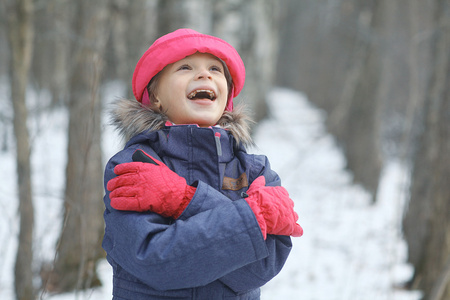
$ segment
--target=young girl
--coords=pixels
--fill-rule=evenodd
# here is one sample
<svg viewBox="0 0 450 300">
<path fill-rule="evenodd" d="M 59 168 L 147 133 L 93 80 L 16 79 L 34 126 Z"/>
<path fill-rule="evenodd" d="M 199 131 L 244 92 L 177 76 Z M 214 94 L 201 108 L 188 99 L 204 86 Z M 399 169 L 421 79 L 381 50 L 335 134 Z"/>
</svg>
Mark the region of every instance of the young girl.
<svg viewBox="0 0 450 300">
<path fill-rule="evenodd" d="M 246 117 L 242 110 L 233 108 L 233 97 L 237 96 L 244 85 L 245 73 L 243 62 L 234 48 L 223 40 L 188 29 L 179 29 L 160 38 L 143 54 L 135 69 L 132 84 L 136 100 L 119 100 L 113 111 L 114 122 L 128 141 L 124 149 L 111 158 L 105 169 L 105 233 L 103 245 L 114 271 L 113 286 L 113 299 L 260 299 L 260 287 L 276 275 L 284 265 L 291 248 L 290 236 L 302 236 L 302 229 L 297 223 L 298 216 L 293 209 L 293 203 L 265 156 L 248 154 L 245 149 L 251 142 Z"/>
</svg>

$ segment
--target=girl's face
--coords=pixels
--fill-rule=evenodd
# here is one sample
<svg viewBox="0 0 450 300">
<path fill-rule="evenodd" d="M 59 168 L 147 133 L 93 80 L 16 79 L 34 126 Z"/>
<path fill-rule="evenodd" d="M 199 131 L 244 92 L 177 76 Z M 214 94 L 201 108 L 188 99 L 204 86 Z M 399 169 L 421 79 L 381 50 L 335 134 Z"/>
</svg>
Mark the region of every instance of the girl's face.
<svg viewBox="0 0 450 300">
<path fill-rule="evenodd" d="M 197 124 L 202 127 L 206 127 L 215 125 L 222 115 L 226 107 L 228 96 L 227 82 L 224 71 L 224 67 L 221 61 L 216 57 L 207 53 L 195 53 L 165 67 L 161 72 L 155 95 L 156 101 L 155 105 L 159 107 L 159 110 L 166 114 L 170 121 L 176 124 Z"/>
</svg>

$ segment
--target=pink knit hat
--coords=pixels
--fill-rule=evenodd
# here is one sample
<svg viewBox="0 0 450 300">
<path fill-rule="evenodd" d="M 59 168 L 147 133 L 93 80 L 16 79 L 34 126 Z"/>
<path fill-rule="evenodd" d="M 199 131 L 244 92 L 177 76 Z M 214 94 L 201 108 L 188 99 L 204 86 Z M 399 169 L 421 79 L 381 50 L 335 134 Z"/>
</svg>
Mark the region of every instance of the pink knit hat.
<svg viewBox="0 0 450 300">
<path fill-rule="evenodd" d="M 227 103 L 226 110 L 233 111 L 233 98 L 237 96 L 243 88 L 245 80 L 245 68 L 242 60 L 237 51 L 229 44 L 223 40 L 213 36 L 202 34 L 191 29 L 179 29 L 161 37 L 154 42 L 139 60 L 134 71 L 132 82 L 133 93 L 137 101 L 147 104 L 149 101 L 146 87 L 152 78 L 166 66 L 197 52 L 205 53 L 209 53 L 219 58 L 225 62 L 230 72 L 233 82 L 233 88 Z"/>
</svg>

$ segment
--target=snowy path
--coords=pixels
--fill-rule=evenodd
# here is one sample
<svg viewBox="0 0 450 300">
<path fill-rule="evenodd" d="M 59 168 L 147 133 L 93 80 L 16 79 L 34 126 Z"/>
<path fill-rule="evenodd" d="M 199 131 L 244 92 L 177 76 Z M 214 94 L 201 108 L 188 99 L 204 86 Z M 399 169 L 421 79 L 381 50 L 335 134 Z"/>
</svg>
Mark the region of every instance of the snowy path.
<svg viewBox="0 0 450 300">
<path fill-rule="evenodd" d="M 266 154 L 294 200 L 304 232 L 304 237 L 294 239 L 294 248 L 284 268 L 278 276 L 262 289 L 262 300 L 294 299 L 313 300 L 419 300 L 419 293 L 395 289 L 395 285 L 409 279 L 412 270 L 404 264 L 406 248 L 399 231 L 400 216 L 403 204 L 404 171 L 399 164 L 393 163 L 385 168 L 377 205 L 371 205 L 369 198 L 363 189 L 351 183 L 351 174 L 344 170 L 345 160 L 324 127 L 324 115 L 312 106 L 298 93 L 282 89 L 275 89 L 269 98 L 273 117 L 259 124 L 255 137 L 258 148 L 253 151 Z M 65 164 L 65 129 L 67 117 L 63 112 L 45 115 L 36 122 L 39 133 L 35 132 L 33 159 L 36 215 L 37 222 L 36 245 L 36 260 L 51 259 L 54 254 L 52 249 L 58 232 L 62 203 L 61 199 Z M 0 152 L 0 165 L 2 169 L 0 176 L 0 207 L 3 217 L 0 222 L 0 299 L 13 300 L 12 274 L 17 244 L 17 200 L 14 170 L 14 157 L 11 152 Z M 111 299 L 111 269 L 104 260 L 99 267 L 104 284 L 103 288 L 72 294 L 52 296 L 42 295 L 42 299 L 60 300 L 85 299 L 103 300 Z M 119 143 L 109 128 L 105 132 L 105 157 L 109 157 L 118 149 Z"/>
<path fill-rule="evenodd" d="M 259 125 L 255 136 L 259 149 L 269 157 L 273 168 L 278 172 L 295 203 L 295 208 L 300 217 L 300 223 L 304 229 L 303 237 L 294 239 L 294 248 L 284 268 L 278 276 L 263 288 L 262 300 L 291 299 L 381 299 L 417 299 L 418 294 L 395 289 L 394 286 L 408 279 L 412 270 L 402 263 L 405 259 L 405 246 L 400 237 L 399 225 L 403 200 L 403 189 L 406 176 L 400 165 L 393 163 L 386 167 L 377 203 L 372 205 L 369 195 L 360 187 L 351 183 L 351 174 L 344 170 L 345 159 L 336 146 L 333 138 L 325 130 L 323 113 L 312 107 L 300 93 L 277 88 L 270 96 L 270 107 L 273 117 Z"/>
</svg>

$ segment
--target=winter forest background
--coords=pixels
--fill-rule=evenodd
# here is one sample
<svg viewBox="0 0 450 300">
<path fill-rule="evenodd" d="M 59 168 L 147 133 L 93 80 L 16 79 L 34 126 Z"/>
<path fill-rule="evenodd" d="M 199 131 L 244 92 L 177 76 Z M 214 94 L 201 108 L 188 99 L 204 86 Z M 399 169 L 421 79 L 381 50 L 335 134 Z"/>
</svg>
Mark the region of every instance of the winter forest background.
<svg viewBox="0 0 450 300">
<path fill-rule="evenodd" d="M 107 158 L 102 151 L 102 138 L 106 130 L 102 120 L 108 100 L 105 95 L 132 97 L 130 82 L 135 65 L 140 56 L 157 37 L 180 27 L 189 27 L 201 32 L 219 36 L 235 46 L 243 58 L 247 72 L 245 89 L 238 99 L 245 102 L 254 111 L 256 120 L 262 121 L 272 116 L 267 101 L 269 92 L 276 86 L 303 92 L 312 104 L 326 113 L 325 124 L 342 151 L 353 182 L 363 187 L 376 206 L 383 167 L 391 160 L 399 161 L 407 171 L 407 203 L 401 213 L 400 230 L 407 245 L 407 261 L 415 271 L 404 288 L 421 291 L 423 299 L 442 300 L 450 298 L 450 0 L 444 0 L 95 0 L 0 0 L 0 157 L 13 157 L 8 161 L 0 158 L 1 184 L 14 182 L 15 190 L 12 194 L 0 187 L 0 212 L 4 215 L 7 207 L 18 207 L 13 220 L 3 221 L 1 231 L 17 236 L 18 242 L 14 259 L 14 292 L 17 299 L 34 299 L 45 294 L 81 290 L 100 285 L 97 262 L 104 259 L 101 241 L 103 234 L 103 166 Z M 60 233 L 51 246 L 57 254 L 36 256 L 36 219 L 36 168 L 49 169 L 61 154 L 54 151 L 43 154 L 40 166 L 31 165 L 31 159 L 36 150 L 36 143 L 43 131 L 41 119 L 60 114 L 67 119 L 66 125 L 57 132 L 66 143 L 64 173 L 60 176 L 63 187 L 60 194 L 49 193 L 45 199 L 48 206 L 61 205 L 61 222 L 54 223 Z M 44 182 L 38 189 L 51 191 L 52 182 Z M 294 116 L 285 119 L 285 126 L 305 116 Z M 3 266 L 7 251 L 4 243 L 0 248 Z M 10 163 L 16 172 L 4 174 Z M 272 94 L 271 105 L 277 106 L 277 96 Z"/>
</svg>

